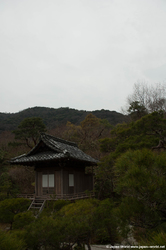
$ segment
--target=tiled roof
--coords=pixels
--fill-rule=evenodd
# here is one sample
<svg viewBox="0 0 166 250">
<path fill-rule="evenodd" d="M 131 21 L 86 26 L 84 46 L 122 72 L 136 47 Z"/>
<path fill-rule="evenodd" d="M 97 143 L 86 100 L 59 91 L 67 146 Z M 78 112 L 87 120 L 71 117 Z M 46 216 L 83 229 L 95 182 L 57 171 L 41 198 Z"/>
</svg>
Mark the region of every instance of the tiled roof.
<svg viewBox="0 0 166 250">
<path fill-rule="evenodd" d="M 96 165 L 97 161 L 93 158 L 85 153 L 77 147 L 77 144 L 48 135 L 43 133 L 41 136 L 39 143 L 27 154 L 22 155 L 11 159 L 10 163 L 12 164 L 31 165 L 32 165 L 38 162 L 48 161 L 52 161 L 61 160 L 66 158 L 70 159 L 77 160 L 84 162 L 89 165 Z M 40 148 L 41 142 L 43 142 L 45 146 L 46 144 L 47 150 L 45 151 L 41 151 Z"/>
</svg>

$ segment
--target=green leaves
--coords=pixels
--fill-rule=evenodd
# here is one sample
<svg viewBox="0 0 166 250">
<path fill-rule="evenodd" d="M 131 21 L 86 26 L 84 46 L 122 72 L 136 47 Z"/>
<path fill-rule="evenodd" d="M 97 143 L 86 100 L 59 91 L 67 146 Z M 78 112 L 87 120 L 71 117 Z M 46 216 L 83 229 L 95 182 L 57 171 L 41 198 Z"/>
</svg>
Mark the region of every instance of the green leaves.
<svg viewBox="0 0 166 250">
<path fill-rule="evenodd" d="M 110 138 L 101 139 L 101 149 L 108 154 L 100 163 L 96 172 L 96 189 L 100 198 L 106 197 L 111 197 L 117 204 L 116 212 L 119 219 L 119 226 L 120 230 L 127 229 L 127 225 L 133 225 L 133 230 L 137 230 L 138 227 L 149 229 L 159 228 L 162 229 L 165 236 L 165 227 L 162 227 L 166 221 L 166 201 L 165 197 L 166 193 L 166 155 L 165 151 L 166 145 L 166 120 L 163 111 L 158 111 L 144 116 L 140 119 L 134 122 L 127 124 L 122 124 L 118 125 L 111 131 Z M 160 233 L 158 237 L 162 236 Z"/>
<path fill-rule="evenodd" d="M 76 245 L 82 247 L 86 244 L 88 245 L 94 242 L 110 242 L 113 244 L 118 241 L 118 231 L 117 229 L 118 225 L 116 217 L 113 210 L 113 203 L 109 199 L 104 201 L 100 201 L 95 199 L 89 199 L 85 200 L 79 200 L 73 203 L 67 204 L 65 205 L 63 202 L 63 206 L 59 211 L 59 200 L 57 203 L 58 211 L 47 214 L 43 211 L 41 215 L 38 219 L 34 219 L 29 212 L 20 213 L 14 216 L 13 230 L 16 236 L 20 236 L 20 239 L 26 243 L 27 249 L 38 249 L 42 247 L 47 249 L 64 249 L 71 246 Z"/>
<path fill-rule="evenodd" d="M 166 120 L 162 111 L 160 112 L 155 112 L 151 114 L 147 115 L 143 117 L 139 120 L 135 122 L 133 122 L 129 124 L 121 124 L 116 126 L 111 132 L 110 138 L 107 138 L 100 140 L 100 146 L 102 151 L 107 153 L 110 152 L 116 159 L 122 153 L 123 153 L 130 149 L 135 150 L 144 148 L 148 148 L 150 149 L 154 148 L 159 149 L 164 148 L 165 143 L 166 131 Z M 160 141 L 160 148 L 157 146 Z"/>
<path fill-rule="evenodd" d="M 94 216 L 94 221 L 95 231 L 94 236 L 98 242 L 105 243 L 103 242 L 108 242 L 113 245 L 114 245 L 114 243 L 119 241 L 119 237 L 118 226 L 119 226 L 118 217 L 116 216 L 115 205 L 110 199 L 106 199 L 102 201 L 101 201 L 95 211 Z"/>
<path fill-rule="evenodd" d="M 14 229 L 22 229 L 24 228 L 31 223 L 35 221 L 35 218 L 31 211 L 24 211 L 26 212 L 18 213 L 14 216 L 13 230 Z"/>
<path fill-rule="evenodd" d="M 11 227 L 13 222 L 14 221 L 14 217 L 16 214 L 27 210 L 29 205 L 30 205 L 30 200 L 21 198 L 16 198 L 18 199 L 7 199 L 0 202 L 0 222 L 9 223 L 11 223 Z"/>
<path fill-rule="evenodd" d="M 24 241 L 18 237 L 16 235 L 5 232 L 0 231 L 0 249 L 3 250 L 24 250 L 26 249 L 26 245 Z"/>
<path fill-rule="evenodd" d="M 66 230 L 65 234 L 68 238 L 70 234 L 70 238 L 67 240 L 73 242 L 77 242 L 81 241 L 83 243 L 89 242 L 89 239 L 92 237 L 94 228 L 93 227 L 93 215 L 96 208 L 98 204 L 98 200 L 93 200 L 89 199 L 87 200 L 80 200 L 63 207 L 60 211 L 59 214 L 63 219 L 62 220 L 65 226 L 64 227 L 64 233 Z"/>
<path fill-rule="evenodd" d="M 35 223 L 30 224 L 26 229 L 24 236 L 24 240 L 26 243 L 28 247 L 28 249 L 39 249 L 43 246 L 46 250 L 48 246 L 49 249 L 61 249 L 60 246 L 63 241 L 64 235 L 63 237 L 62 230 L 62 226 L 59 220 L 56 220 L 51 217 L 43 217 L 38 219 L 33 222 Z"/>
<path fill-rule="evenodd" d="M 132 119 L 133 120 L 137 120 L 144 116 L 148 113 L 144 105 L 140 104 L 141 103 L 137 101 L 133 101 L 132 103 L 131 101 L 128 111 L 129 115 Z"/>
<path fill-rule="evenodd" d="M 134 216 L 136 220 L 136 224 L 140 224 L 142 226 L 148 226 L 154 227 L 158 224 L 161 224 L 166 218 L 164 214 L 166 202 L 165 201 L 166 179 L 165 175 L 166 169 L 166 157 L 165 153 L 159 155 L 147 149 L 133 151 L 129 150 L 124 154 L 116 161 L 115 168 L 115 173 L 118 179 L 115 190 L 124 197 L 124 201 L 129 202 L 125 199 L 130 199 L 130 205 L 125 208 L 130 210 L 129 214 L 129 218 L 131 218 L 131 214 L 136 213 L 132 216 Z M 144 220 L 138 220 L 138 214 L 145 217 Z M 142 209 L 138 208 L 138 204 L 142 204 Z M 151 214 L 151 217 L 148 216 Z"/>
<path fill-rule="evenodd" d="M 26 118 L 22 121 L 18 127 L 18 129 L 12 132 L 15 134 L 15 139 L 22 140 L 26 143 L 28 147 L 32 148 L 33 147 L 37 144 L 37 141 L 40 135 L 40 133 L 45 132 L 46 132 L 46 128 L 41 118 L 35 117 L 31 117 L 33 118 Z"/>
</svg>

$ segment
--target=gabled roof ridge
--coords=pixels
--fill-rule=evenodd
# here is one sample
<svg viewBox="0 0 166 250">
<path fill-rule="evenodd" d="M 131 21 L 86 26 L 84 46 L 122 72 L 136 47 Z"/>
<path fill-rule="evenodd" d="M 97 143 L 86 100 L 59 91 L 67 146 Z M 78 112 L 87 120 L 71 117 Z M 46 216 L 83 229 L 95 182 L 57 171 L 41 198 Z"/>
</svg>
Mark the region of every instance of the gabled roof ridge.
<svg viewBox="0 0 166 250">
<path fill-rule="evenodd" d="M 46 161 L 58 161 L 66 159 L 81 161 L 87 164 L 88 165 L 96 165 L 98 161 L 93 158 L 85 153 L 80 149 L 78 148 L 76 143 L 67 141 L 44 133 L 45 134 L 41 134 L 39 142 L 36 145 L 29 153 L 19 156 L 11 160 L 11 164 L 18 164 L 20 163 L 24 165 L 28 164 L 31 165 L 36 162 Z"/>
<path fill-rule="evenodd" d="M 79 148 L 78 147 L 78 145 L 74 142 L 68 141 L 64 139 L 59 138 L 45 133 L 41 133 L 41 140 L 45 140 L 43 141 L 47 140 L 47 136 L 49 139 L 52 139 L 57 142 L 63 143 L 71 146 Z"/>
<path fill-rule="evenodd" d="M 55 151 L 55 150 L 60 153 L 64 152 L 60 149 L 56 147 L 55 146 L 54 144 L 53 146 L 50 140 L 48 140 L 47 135 L 43 133 L 42 135 L 41 133 L 40 141 L 43 141 L 45 144 L 46 145 L 51 149 Z"/>
</svg>

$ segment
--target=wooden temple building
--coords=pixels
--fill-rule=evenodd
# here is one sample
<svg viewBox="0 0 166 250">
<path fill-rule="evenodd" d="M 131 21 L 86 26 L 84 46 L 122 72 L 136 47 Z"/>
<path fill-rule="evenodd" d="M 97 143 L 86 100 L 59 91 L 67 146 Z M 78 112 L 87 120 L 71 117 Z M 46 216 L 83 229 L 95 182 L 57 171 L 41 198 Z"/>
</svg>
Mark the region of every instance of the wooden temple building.
<svg viewBox="0 0 166 250">
<path fill-rule="evenodd" d="M 54 197 L 54 199 L 78 199 L 87 196 L 87 193 L 93 191 L 93 166 L 97 166 L 97 160 L 96 160 L 79 149 L 76 143 L 71 142 L 43 133 L 40 138 L 38 144 L 28 153 L 11 159 L 10 162 L 12 164 L 19 165 L 30 166 L 34 167 L 35 173 L 35 192 L 34 197 L 39 197 L 45 199 L 50 199 L 50 197 Z M 84 171 L 87 166 L 92 167 L 92 172 L 88 174 Z"/>
</svg>

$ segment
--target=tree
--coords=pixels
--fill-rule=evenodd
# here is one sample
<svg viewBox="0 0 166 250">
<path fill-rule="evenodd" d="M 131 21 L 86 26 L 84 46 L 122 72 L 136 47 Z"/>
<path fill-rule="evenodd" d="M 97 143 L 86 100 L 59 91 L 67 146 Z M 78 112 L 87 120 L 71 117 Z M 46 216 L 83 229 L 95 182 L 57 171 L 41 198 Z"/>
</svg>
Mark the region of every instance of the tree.
<svg viewBox="0 0 166 250">
<path fill-rule="evenodd" d="M 33 148 L 37 143 L 38 138 L 39 140 L 40 133 L 45 132 L 46 132 L 46 127 L 42 121 L 42 119 L 37 117 L 33 117 L 31 118 L 26 118 L 22 121 L 18 127 L 18 129 L 13 131 L 13 132 L 15 135 L 15 139 L 18 140 L 22 140 L 29 148 Z"/>
<path fill-rule="evenodd" d="M 129 110 L 128 108 L 128 113 L 132 120 L 134 121 L 139 119 L 147 114 L 146 108 L 137 101 L 133 101 L 135 102 L 130 103 Z"/>
<path fill-rule="evenodd" d="M 3 200 L 12 196 L 16 194 L 17 190 L 16 185 L 13 185 L 13 184 L 10 179 L 9 174 L 9 166 L 7 164 L 7 152 L 1 149 L 0 150 L 0 200 Z"/>
<path fill-rule="evenodd" d="M 149 113 L 151 113 L 155 111 L 159 111 L 161 110 L 166 111 L 166 88 L 165 84 L 158 83 L 154 85 L 149 85 L 144 82 L 138 82 L 134 84 L 133 93 L 127 97 L 127 108 L 127 114 L 130 114 L 130 106 L 134 103 L 139 103 L 140 106 L 145 108 L 145 110 Z M 126 114 L 126 110 L 122 109 L 122 112 L 123 110 Z"/>
<path fill-rule="evenodd" d="M 46 214 L 44 210 L 40 217 L 28 226 L 25 229 L 24 239 L 30 249 L 37 249 L 43 247 L 50 249 L 69 249 L 76 244 L 79 246 L 84 246 L 82 245 L 87 244 L 90 250 L 89 240 L 92 236 L 92 232 L 94 231 L 93 222 L 93 217 L 95 209 L 98 205 L 98 201 L 89 199 L 87 200 L 80 200 L 73 203 L 67 204 L 66 202 L 62 201 L 55 202 L 53 209 L 54 212 Z"/>
<path fill-rule="evenodd" d="M 115 196 L 114 187 L 115 178 L 114 169 L 114 165 L 115 161 L 111 154 L 108 156 L 104 157 L 98 165 L 98 166 L 95 170 L 95 186 L 94 186 L 97 198 L 102 200 L 108 198 L 113 197 Z"/>
<path fill-rule="evenodd" d="M 61 218 L 63 225 L 65 239 L 64 237 L 64 242 L 68 242 L 69 245 L 72 245 L 76 244 L 79 246 L 83 246 L 85 243 L 88 247 L 88 249 L 92 249 L 90 247 L 90 239 L 91 239 L 94 232 L 93 221 L 93 217 L 95 210 L 98 205 L 98 201 L 89 199 L 87 200 L 79 200 L 66 206 L 65 206 L 60 210 L 59 215 Z"/>
<path fill-rule="evenodd" d="M 165 248 L 166 236 L 166 232 L 162 231 L 160 232 L 152 231 L 154 232 L 150 232 L 146 238 L 144 237 L 141 238 L 140 242 L 142 246 L 161 246 L 162 248 L 162 245 L 164 249 Z"/>
<path fill-rule="evenodd" d="M 166 140 L 165 142 L 166 134 L 166 120 L 164 117 L 164 112 L 160 111 L 161 112 L 154 112 L 143 117 L 137 121 L 126 124 L 120 124 L 110 131 L 110 138 L 105 138 L 100 140 L 100 145 L 101 149 L 106 155 L 100 162 L 98 168 L 96 168 L 95 173 L 96 183 L 95 187 L 98 195 L 98 198 L 117 197 L 117 194 L 114 189 L 116 181 L 115 168 L 115 163 L 118 158 L 124 153 L 130 149 L 132 150 L 136 150 L 145 148 L 159 152 L 165 150 L 166 146 Z"/>
<path fill-rule="evenodd" d="M 31 211 L 26 211 L 24 212 L 18 213 L 14 216 L 13 229 L 19 229 L 21 230 L 28 226 L 28 225 L 36 220 L 36 219 Z"/>
<path fill-rule="evenodd" d="M 12 231 L 8 234 L 3 234 L 5 239 L 10 239 L 6 236 L 10 236 L 15 247 L 14 240 L 18 240 L 18 246 L 21 245 L 26 247 L 26 249 L 59 249 L 71 249 L 74 245 L 76 249 L 85 249 L 85 245 L 87 245 L 88 249 L 91 250 L 90 243 L 104 243 L 109 242 L 113 245 L 119 242 L 119 230 L 118 228 L 119 224 L 114 207 L 114 203 L 109 199 L 101 201 L 95 199 L 79 200 L 74 203 L 70 203 L 66 201 L 62 201 L 50 202 L 52 206 L 52 212 L 50 212 L 51 206 L 49 206 L 49 210 L 44 208 L 45 211 L 42 212 L 38 218 L 35 218 L 31 212 L 26 210 L 24 202 L 18 199 L 7 200 L 0 203 L 0 218 L 3 218 L 2 222 L 12 222 Z M 14 250 L 18 248 L 10 248 Z M 0 240 L 1 238 L 1 232 L 0 234 Z M 1 247 L 1 240 L 0 245 Z"/>
<path fill-rule="evenodd" d="M 118 218 L 116 215 L 116 210 L 114 202 L 109 199 L 106 199 L 101 201 L 100 200 L 99 204 L 94 213 L 93 218 L 94 226 L 93 224 L 94 230 L 94 236 L 97 242 L 102 244 L 108 242 L 112 245 L 119 242 L 120 238 L 118 237 L 120 236 L 118 228 L 119 227 L 119 223 Z"/>
<path fill-rule="evenodd" d="M 166 157 L 165 152 L 159 154 L 155 153 L 147 149 L 143 149 L 134 151 L 130 150 L 125 153 L 119 158 L 117 160 L 115 166 L 115 173 L 117 177 L 116 186 L 116 192 L 122 197 L 122 201 L 120 205 L 120 210 L 122 219 L 128 221 L 126 222 L 130 224 L 138 227 L 147 228 L 154 228 L 161 225 L 166 222 L 165 196 L 166 184 L 166 179 L 165 175 L 166 169 Z"/>
<path fill-rule="evenodd" d="M 39 218 L 32 223 L 31 223 L 26 227 L 24 232 L 23 239 L 26 243 L 28 248 L 26 249 L 33 249 L 31 250 L 40 249 L 55 249 L 59 250 L 64 248 L 61 247 L 64 237 L 64 232 L 65 228 L 62 228 L 62 224 L 60 220 L 56 220 L 51 216 L 49 217 L 46 216 Z"/>
<path fill-rule="evenodd" d="M 30 200 L 22 198 L 18 198 L 14 199 L 15 198 L 11 199 L 7 199 L 0 202 L 0 222 L 6 223 L 10 223 L 11 224 L 11 228 L 12 230 L 12 225 L 14 221 L 14 216 L 19 213 L 27 210 L 27 209 L 30 204 Z"/>
<path fill-rule="evenodd" d="M 23 167 L 19 166 L 21 167 L 14 167 L 9 169 L 8 174 L 9 179 L 13 187 L 17 187 L 17 188 L 22 194 L 27 193 L 34 193 L 35 187 L 34 188 L 35 178 L 35 174 L 34 170 L 27 167 Z"/>
<path fill-rule="evenodd" d="M 0 231 L 0 249 L 3 250 L 25 250 L 27 249 L 26 246 L 25 242 L 17 236 L 13 234 L 6 232 Z"/>
<path fill-rule="evenodd" d="M 0 175 L 0 200 L 3 200 L 8 198 L 15 197 L 18 192 L 18 189 L 17 184 L 12 183 L 11 179 L 10 178 L 9 174 L 6 169 L 5 172 Z"/>
<path fill-rule="evenodd" d="M 129 149 L 140 149 L 144 147 L 147 148 L 151 149 L 155 149 L 157 145 L 158 144 L 162 144 L 164 149 L 166 141 L 165 142 L 166 132 L 166 120 L 164 117 L 164 112 L 160 111 L 161 112 L 154 112 L 145 116 L 138 120 L 137 121 L 126 124 L 120 124 L 116 126 L 115 127 L 111 132 L 110 134 L 110 138 L 105 138 L 100 140 L 101 145 L 100 143 L 101 149 L 102 151 L 116 155 L 116 157 L 118 156 Z"/>
<path fill-rule="evenodd" d="M 75 202 L 63 207 L 59 212 L 58 217 L 59 215 L 64 229 L 64 237 L 65 235 L 64 241 L 67 242 L 69 246 L 76 244 L 80 247 L 87 245 L 88 249 L 90 249 L 90 243 L 100 243 L 109 242 L 113 245 L 119 241 L 118 224 L 118 220 L 114 211 L 114 205 L 112 201 L 108 199 L 106 200 L 100 201 L 96 199 L 88 199 L 84 200 L 79 200 Z"/>
<path fill-rule="evenodd" d="M 111 128 L 111 126 L 108 121 L 104 119 L 100 119 L 90 113 L 85 118 L 80 124 L 79 126 L 75 125 L 70 122 L 67 123 L 67 128 L 65 134 L 64 132 L 64 137 L 69 140 L 74 141 L 76 142 L 83 151 L 89 154 L 93 157 L 96 158 L 100 158 L 99 143 L 99 139 L 104 137 L 109 134 L 109 132 Z"/>
<path fill-rule="evenodd" d="M 154 112 L 144 116 L 140 119 L 126 124 L 119 124 L 110 132 L 110 138 L 101 139 L 101 149 L 108 154 L 101 160 L 101 161 L 96 171 L 96 190 L 99 198 L 102 199 L 108 197 L 112 198 L 117 207 L 117 216 L 119 219 L 119 231 L 127 230 L 128 225 L 132 225 L 133 231 L 137 231 L 138 227 L 144 229 L 144 234 L 148 234 L 149 230 L 153 231 L 158 229 L 158 234 L 152 238 L 156 239 L 160 237 L 164 240 L 166 229 L 165 231 L 166 220 L 165 199 L 166 179 L 165 175 L 166 171 L 166 156 L 165 152 L 166 146 L 166 121 L 164 111 Z"/>
</svg>

